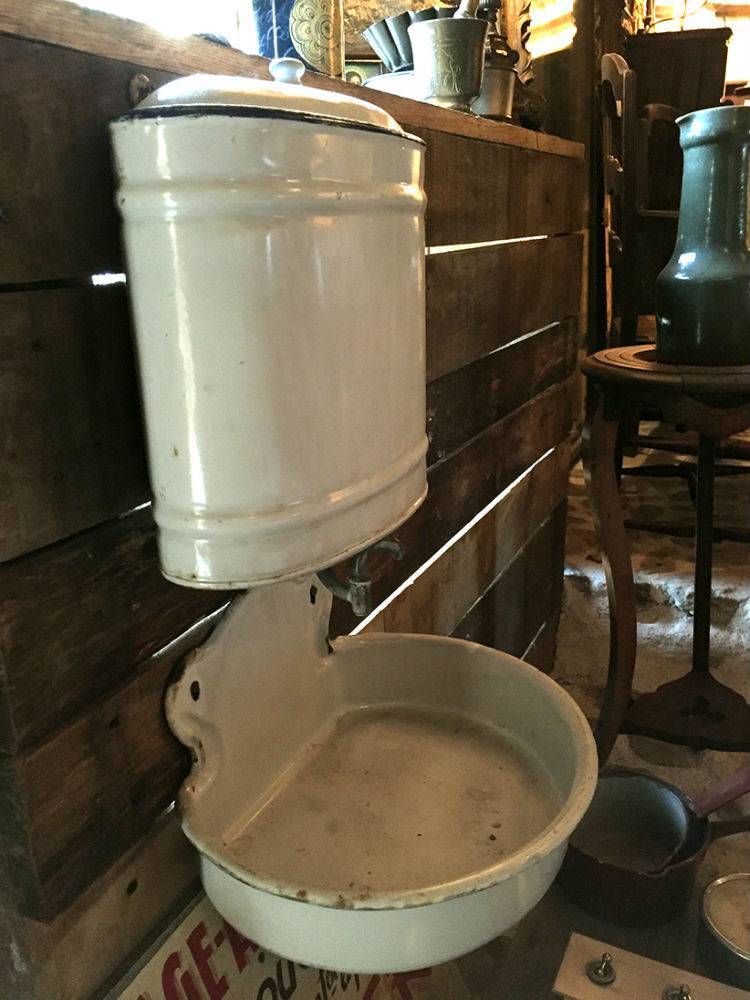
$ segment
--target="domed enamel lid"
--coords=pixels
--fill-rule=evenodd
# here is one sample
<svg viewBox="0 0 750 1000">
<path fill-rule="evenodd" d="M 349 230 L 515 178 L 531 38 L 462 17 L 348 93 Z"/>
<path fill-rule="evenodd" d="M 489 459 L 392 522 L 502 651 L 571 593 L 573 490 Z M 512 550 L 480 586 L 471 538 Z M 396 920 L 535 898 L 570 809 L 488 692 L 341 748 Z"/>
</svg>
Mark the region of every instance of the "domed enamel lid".
<svg viewBox="0 0 750 1000">
<path fill-rule="evenodd" d="M 197 74 L 177 79 L 160 87 L 141 102 L 126 118 L 146 118 L 201 114 L 220 114 L 236 116 L 283 118 L 331 123 L 386 132 L 404 137 L 405 133 L 391 116 L 379 107 L 349 95 L 301 85 L 304 66 L 298 59 L 280 58 L 271 62 L 269 67 L 273 81 L 235 76 Z"/>
</svg>

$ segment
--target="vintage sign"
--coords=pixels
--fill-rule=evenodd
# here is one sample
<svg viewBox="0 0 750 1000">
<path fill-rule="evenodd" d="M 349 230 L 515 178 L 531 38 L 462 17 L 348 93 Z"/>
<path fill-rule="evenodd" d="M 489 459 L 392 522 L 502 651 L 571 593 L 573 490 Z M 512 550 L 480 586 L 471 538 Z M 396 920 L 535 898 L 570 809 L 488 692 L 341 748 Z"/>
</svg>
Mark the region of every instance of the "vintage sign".
<svg viewBox="0 0 750 1000">
<path fill-rule="evenodd" d="M 204 896 L 192 910 L 183 918 L 129 983 L 119 987 L 111 996 L 126 1000 L 278 1000 L 426 1000 L 470 1000 L 470 996 L 454 963 L 431 969 L 385 976 L 340 973 L 301 966 L 264 951 L 227 924 Z"/>
</svg>

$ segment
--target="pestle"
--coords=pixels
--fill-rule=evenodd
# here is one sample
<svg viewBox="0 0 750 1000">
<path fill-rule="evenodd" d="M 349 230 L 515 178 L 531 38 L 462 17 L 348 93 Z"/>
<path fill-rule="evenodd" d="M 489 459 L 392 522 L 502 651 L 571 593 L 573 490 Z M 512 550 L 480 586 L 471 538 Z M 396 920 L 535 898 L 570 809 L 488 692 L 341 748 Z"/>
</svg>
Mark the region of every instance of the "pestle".
<svg viewBox="0 0 750 1000">
<path fill-rule="evenodd" d="M 454 14 L 453 17 L 457 19 L 464 19 L 475 18 L 480 0 L 461 0 L 460 5 Z"/>
</svg>

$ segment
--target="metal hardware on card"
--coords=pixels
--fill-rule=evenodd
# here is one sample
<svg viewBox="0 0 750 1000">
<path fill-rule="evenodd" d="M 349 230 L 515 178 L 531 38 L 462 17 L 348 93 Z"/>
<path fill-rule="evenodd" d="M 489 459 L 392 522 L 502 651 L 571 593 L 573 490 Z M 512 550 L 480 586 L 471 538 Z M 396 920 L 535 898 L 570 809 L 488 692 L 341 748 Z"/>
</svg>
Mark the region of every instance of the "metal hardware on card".
<svg viewBox="0 0 750 1000">
<path fill-rule="evenodd" d="M 665 989 L 662 995 L 662 1000 L 692 1000 L 692 997 L 689 986 L 683 984 L 680 986 L 670 986 Z"/>
<path fill-rule="evenodd" d="M 614 982 L 616 978 L 616 972 L 613 963 L 612 957 L 609 953 L 605 953 L 599 958 L 593 960 L 586 965 L 586 973 L 589 979 L 597 985 L 603 986 L 607 986 Z"/>
</svg>

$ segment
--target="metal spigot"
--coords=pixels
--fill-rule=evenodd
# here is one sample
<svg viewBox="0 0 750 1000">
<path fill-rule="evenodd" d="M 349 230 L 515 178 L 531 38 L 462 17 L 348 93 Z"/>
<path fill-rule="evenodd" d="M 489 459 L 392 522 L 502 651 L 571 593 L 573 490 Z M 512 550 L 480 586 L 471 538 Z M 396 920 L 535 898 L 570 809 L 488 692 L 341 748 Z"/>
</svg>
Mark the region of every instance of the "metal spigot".
<svg viewBox="0 0 750 1000">
<path fill-rule="evenodd" d="M 368 574 L 368 560 L 371 553 L 378 551 L 388 552 L 396 561 L 402 561 L 405 556 L 405 551 L 402 545 L 395 540 L 383 539 L 362 552 L 355 558 L 351 575 L 345 584 L 329 569 L 318 572 L 319 579 L 331 593 L 350 604 L 355 615 L 360 618 L 364 618 L 373 610 L 372 597 L 372 582 Z"/>
</svg>

